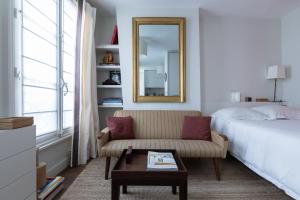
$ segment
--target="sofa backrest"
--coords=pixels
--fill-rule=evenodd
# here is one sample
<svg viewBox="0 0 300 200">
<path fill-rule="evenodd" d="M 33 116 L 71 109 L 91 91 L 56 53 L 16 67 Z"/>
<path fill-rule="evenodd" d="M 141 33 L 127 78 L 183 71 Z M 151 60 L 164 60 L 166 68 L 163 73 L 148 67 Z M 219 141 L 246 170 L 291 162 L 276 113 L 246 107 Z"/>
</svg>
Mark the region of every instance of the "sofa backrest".
<svg viewBox="0 0 300 200">
<path fill-rule="evenodd" d="M 184 118 L 184 116 L 201 116 L 201 111 L 167 111 L 159 110 L 161 111 L 153 110 L 121 110 L 115 112 L 114 116 L 119 117 L 132 116 L 134 123 L 134 130 L 136 139 L 181 139 L 181 134 Z"/>
</svg>

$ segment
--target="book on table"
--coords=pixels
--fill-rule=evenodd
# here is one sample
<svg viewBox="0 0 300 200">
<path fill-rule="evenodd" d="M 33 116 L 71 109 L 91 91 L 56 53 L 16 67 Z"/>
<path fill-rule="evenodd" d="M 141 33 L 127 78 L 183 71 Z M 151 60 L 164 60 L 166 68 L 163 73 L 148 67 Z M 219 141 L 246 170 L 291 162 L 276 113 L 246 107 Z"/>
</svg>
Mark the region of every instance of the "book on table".
<svg viewBox="0 0 300 200">
<path fill-rule="evenodd" d="M 150 170 L 178 170 L 177 165 L 173 155 L 171 152 L 160 152 L 148 151 L 147 162 L 147 169 Z"/>
</svg>

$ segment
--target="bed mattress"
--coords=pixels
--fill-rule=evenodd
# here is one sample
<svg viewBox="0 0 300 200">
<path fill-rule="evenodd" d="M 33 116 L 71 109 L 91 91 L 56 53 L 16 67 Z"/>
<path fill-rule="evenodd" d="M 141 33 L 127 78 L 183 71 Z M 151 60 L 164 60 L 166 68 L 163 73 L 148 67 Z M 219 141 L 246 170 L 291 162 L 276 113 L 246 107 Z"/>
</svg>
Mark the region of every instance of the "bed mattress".
<svg viewBox="0 0 300 200">
<path fill-rule="evenodd" d="M 259 175 L 263 177 L 285 191 L 290 196 L 296 199 L 300 199 L 300 120 L 228 120 L 215 118 L 217 119 L 213 119 L 213 128 L 229 137 L 229 149 L 230 153 Z"/>
</svg>

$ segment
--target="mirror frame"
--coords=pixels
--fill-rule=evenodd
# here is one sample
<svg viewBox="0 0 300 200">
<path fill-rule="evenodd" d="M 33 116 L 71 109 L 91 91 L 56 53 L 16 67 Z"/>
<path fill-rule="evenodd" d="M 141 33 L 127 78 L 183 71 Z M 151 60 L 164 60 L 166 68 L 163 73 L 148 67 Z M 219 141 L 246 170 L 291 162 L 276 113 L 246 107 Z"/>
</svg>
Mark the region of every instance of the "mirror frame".
<svg viewBox="0 0 300 200">
<path fill-rule="evenodd" d="M 186 88 L 185 84 L 186 84 L 185 76 L 186 70 L 186 49 L 185 44 L 186 46 L 185 35 L 185 18 L 181 17 L 134 17 L 132 20 L 132 27 L 133 27 L 132 31 L 133 39 L 132 37 L 133 53 L 133 102 L 178 102 L 182 103 L 186 101 Z M 179 96 L 140 96 L 139 93 L 139 85 L 140 87 L 139 80 L 139 25 L 178 25 L 179 27 Z"/>
</svg>

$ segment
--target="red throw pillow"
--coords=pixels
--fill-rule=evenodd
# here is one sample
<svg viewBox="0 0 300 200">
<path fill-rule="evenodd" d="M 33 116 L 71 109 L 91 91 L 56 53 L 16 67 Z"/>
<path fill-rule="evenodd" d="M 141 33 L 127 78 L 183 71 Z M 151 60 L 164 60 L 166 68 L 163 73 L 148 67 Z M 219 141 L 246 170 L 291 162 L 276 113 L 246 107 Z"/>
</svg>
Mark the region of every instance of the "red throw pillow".
<svg viewBox="0 0 300 200">
<path fill-rule="evenodd" d="M 106 121 L 108 126 L 111 133 L 111 138 L 112 140 L 121 139 L 134 139 L 133 122 L 133 121 L 132 117 L 128 116 L 129 117 L 107 117 Z"/>
<path fill-rule="evenodd" d="M 191 116 L 185 116 L 184 121 L 182 132 L 182 139 L 201 140 L 211 141 L 211 131 L 210 127 L 211 121 L 211 117 L 207 117 Z"/>
</svg>

